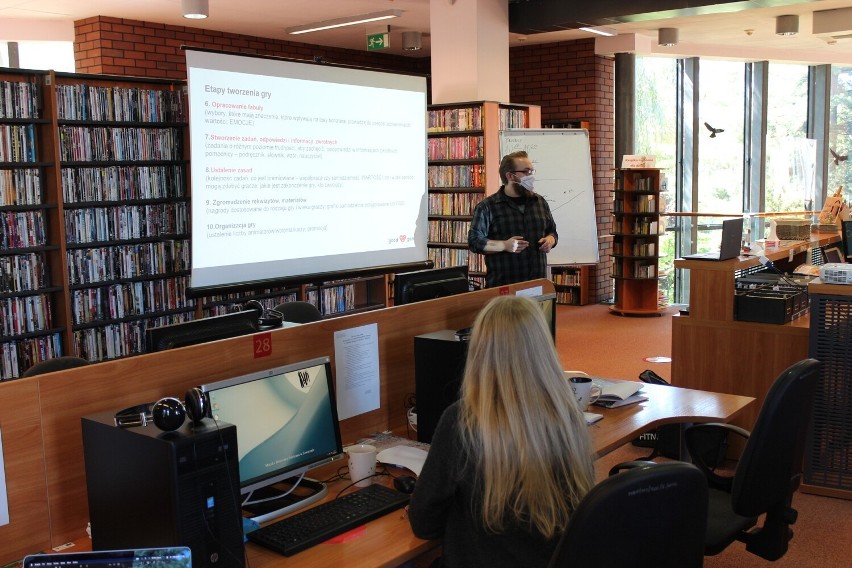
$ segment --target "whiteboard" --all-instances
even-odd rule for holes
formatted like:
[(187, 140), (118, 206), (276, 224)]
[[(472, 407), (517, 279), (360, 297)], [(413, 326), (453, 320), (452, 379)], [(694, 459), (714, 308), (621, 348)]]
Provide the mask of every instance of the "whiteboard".
[(527, 151), (535, 169), (535, 192), (544, 197), (550, 206), (559, 237), (558, 244), (547, 256), (549, 265), (591, 263), (599, 262), (597, 230), (589, 137), (588, 131), (584, 129), (525, 129), (500, 131), (501, 156), (520, 150)]

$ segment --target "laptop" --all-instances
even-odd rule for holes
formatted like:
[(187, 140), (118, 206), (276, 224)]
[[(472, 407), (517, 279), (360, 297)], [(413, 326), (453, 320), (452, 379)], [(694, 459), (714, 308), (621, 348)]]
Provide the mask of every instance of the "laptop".
[(744, 219), (742, 217), (723, 221), (722, 228), (722, 233), (721, 246), (719, 251), (714, 251), (683, 256), (684, 259), (695, 260), (705, 260), (718, 261), (731, 259), (739, 256), (741, 250), (743, 226)]
[(22, 568), (191, 568), (191, 552), (189, 548), (177, 546), (164, 548), (145, 548), (121, 550), (45, 553), (34, 554), (26, 556), (23, 561)]

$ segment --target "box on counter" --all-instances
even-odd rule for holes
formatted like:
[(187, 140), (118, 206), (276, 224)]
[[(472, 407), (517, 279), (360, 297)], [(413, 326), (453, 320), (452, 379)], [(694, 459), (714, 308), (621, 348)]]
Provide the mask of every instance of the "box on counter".
[(767, 286), (758, 288), (735, 290), (735, 320), (764, 323), (783, 324), (791, 321), (807, 312), (809, 306), (807, 288), (794, 286)]

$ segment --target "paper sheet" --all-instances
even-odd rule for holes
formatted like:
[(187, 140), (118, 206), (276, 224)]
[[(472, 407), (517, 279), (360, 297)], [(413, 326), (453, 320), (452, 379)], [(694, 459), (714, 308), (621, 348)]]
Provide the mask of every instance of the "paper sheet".
[(5, 472), (4, 457), (2, 443), (2, 432), (0, 432), (0, 526), (7, 525), (10, 521), (8, 505), (8, 498), (5, 477)]
[(342, 420), (380, 408), (380, 386), (377, 325), (375, 323), (356, 328), (334, 332), (336, 387), (338, 418)]

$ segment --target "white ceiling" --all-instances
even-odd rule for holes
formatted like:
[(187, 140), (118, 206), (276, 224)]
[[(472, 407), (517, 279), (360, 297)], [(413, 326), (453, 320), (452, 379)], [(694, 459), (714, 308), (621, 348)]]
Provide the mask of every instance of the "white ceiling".
[[(241, 34), (353, 49), (366, 50), (366, 33), (376, 30), (377, 24), (366, 24), (295, 36), (286, 36), (284, 28), (318, 21), (391, 9), (403, 10), (402, 16), (391, 20), (390, 48), (385, 52), (416, 57), (429, 56), (429, 0), (209, 0), (210, 17), (204, 20), (188, 20), (181, 17), (181, 0), (0, 0), (0, 39), (21, 41), (28, 37), (13, 37), (19, 33), (25, 35), (47, 20), (70, 22), (98, 15), (231, 32)], [(826, 38), (812, 35), (812, 11), (852, 7), (851, 0), (820, 0), (781, 7), (752, 9), (738, 12), (617, 24), (612, 26), (641, 53), (648, 52), (681, 56), (693, 55), (822, 63), (852, 64), (852, 39), (841, 39), (832, 44)], [(509, 34), (509, 46), (543, 43), (596, 36), (578, 29), (525, 36)], [(782, 14), (800, 14), (799, 34), (791, 37), (775, 36), (775, 16)], [(661, 27), (677, 27), (680, 31), (680, 44), (673, 48), (661, 48), (656, 45), (656, 30)], [(423, 49), (414, 52), (401, 50), (401, 34), (404, 30), (424, 32)], [(469, 0), (443, 0), (452, 4)], [(605, 53), (608, 48), (604, 45), (598, 50)], [(616, 44), (620, 52), (625, 44)], [(852, 34), (851, 24), (847, 33)]]

